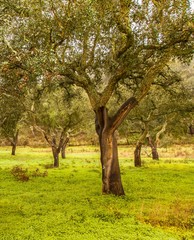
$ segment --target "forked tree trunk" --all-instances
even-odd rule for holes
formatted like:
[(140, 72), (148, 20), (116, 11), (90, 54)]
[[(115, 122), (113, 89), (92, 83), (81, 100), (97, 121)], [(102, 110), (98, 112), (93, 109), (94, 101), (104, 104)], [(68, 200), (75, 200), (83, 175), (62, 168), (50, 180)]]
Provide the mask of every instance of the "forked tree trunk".
[(153, 143), (151, 136), (149, 136), (147, 137), (150, 148), (151, 146), (152, 155), (152, 159), (155, 160), (159, 160), (159, 155), (157, 149), (157, 145)]
[(167, 123), (167, 119), (166, 119), (162, 126), (162, 127), (156, 134), (155, 141), (153, 141), (150, 135), (147, 136), (148, 142), (151, 148), (152, 152), (152, 159), (155, 160), (159, 160), (159, 156), (158, 151), (157, 151), (160, 140), (161, 135), (166, 131)]
[(60, 140), (58, 145), (57, 146), (57, 141), (55, 136), (52, 136), (52, 139), (51, 144), (52, 150), (54, 161), (54, 167), (57, 168), (59, 167), (59, 153), (60, 153), (64, 137), (64, 132), (62, 132), (61, 135)]
[(96, 122), (96, 130), (99, 137), (100, 149), (101, 155), (102, 177), (102, 193), (105, 194), (109, 194), (111, 193), (117, 195), (124, 195), (124, 191), (121, 180), (120, 171), (118, 160), (118, 153), (117, 142), (114, 133), (110, 127), (107, 109), (103, 107), (98, 111)]
[(48, 142), (52, 149), (53, 159), (54, 157), (54, 162), (53, 166), (57, 168), (59, 167), (59, 154), (63, 145), (64, 141), (64, 133), (65, 135), (64, 129), (61, 133), (60, 139), (58, 145), (57, 142), (55, 134), (54, 137), (53, 135), (50, 141), (49, 138), (45, 132), (43, 130), (42, 133), (43, 133), (46, 140)]
[(95, 111), (96, 115), (96, 121), (95, 123), (96, 127), (96, 131), (99, 137), (100, 150), (101, 154), (102, 178), (102, 194), (112, 194), (120, 196), (125, 194), (124, 191), (121, 180), (120, 170), (118, 158), (118, 150), (117, 141), (115, 136), (115, 132), (120, 125), (123, 121), (131, 109), (132, 109), (138, 104), (135, 97), (130, 98), (121, 106), (113, 117), (108, 116), (108, 111), (106, 107), (100, 107)]
[(136, 145), (136, 147), (134, 153), (134, 163), (135, 167), (141, 167), (142, 163), (141, 165), (141, 153), (142, 143), (140, 142), (139, 141)]

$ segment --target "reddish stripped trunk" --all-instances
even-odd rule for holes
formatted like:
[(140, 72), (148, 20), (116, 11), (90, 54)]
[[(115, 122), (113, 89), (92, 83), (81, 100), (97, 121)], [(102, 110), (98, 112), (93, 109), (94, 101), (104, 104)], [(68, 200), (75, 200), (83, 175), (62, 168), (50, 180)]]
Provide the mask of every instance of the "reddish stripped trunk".
[(117, 142), (114, 133), (110, 127), (109, 121), (110, 121), (107, 114), (107, 109), (105, 108), (101, 108), (98, 113), (98, 117), (99, 117), (101, 121), (96, 124), (96, 127), (99, 138), (100, 148), (101, 154), (102, 176), (102, 192), (103, 194), (107, 194), (111, 193), (117, 195), (124, 195), (124, 192), (121, 180), (120, 171), (118, 160), (118, 155)]
[(131, 109), (133, 109), (137, 105), (137, 101), (134, 97), (130, 98), (121, 106), (113, 117), (108, 116), (108, 112), (107, 108), (103, 106), (99, 108), (95, 111), (96, 115), (96, 131), (99, 137), (99, 141), (101, 154), (102, 178), (102, 194), (109, 194), (111, 193), (119, 196), (125, 194), (122, 184), (119, 164), (118, 157), (118, 150), (117, 141), (115, 136), (115, 132), (123, 121)]

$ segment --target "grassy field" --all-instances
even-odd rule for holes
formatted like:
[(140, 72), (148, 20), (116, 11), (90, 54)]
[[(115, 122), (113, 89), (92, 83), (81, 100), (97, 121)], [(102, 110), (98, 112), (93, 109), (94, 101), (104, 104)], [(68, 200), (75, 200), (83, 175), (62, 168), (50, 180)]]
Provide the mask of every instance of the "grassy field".
[(120, 147), (119, 152), (122, 178), (126, 196), (120, 197), (101, 195), (101, 174), (98, 147), (68, 147), (67, 152), (67, 158), (60, 161), (60, 169), (48, 168), (52, 161), (50, 149), (17, 148), (17, 156), (10, 156), (10, 147), (0, 147), (0, 240), (96, 240), (118, 240), (122, 239), (133, 240), (187, 240), (194, 239), (194, 159), (192, 146), (178, 146), (172, 148), (159, 150), (162, 157), (160, 161), (154, 161), (147, 157), (147, 149), (143, 149), (144, 166), (140, 168), (134, 168), (132, 159), (133, 149), (126, 147)]

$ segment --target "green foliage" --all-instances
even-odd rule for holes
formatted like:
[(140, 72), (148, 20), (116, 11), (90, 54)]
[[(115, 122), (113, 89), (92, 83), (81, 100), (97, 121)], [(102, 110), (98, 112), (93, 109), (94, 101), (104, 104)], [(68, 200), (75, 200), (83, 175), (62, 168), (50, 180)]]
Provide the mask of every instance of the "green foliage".
[(9, 152), (1, 148), (1, 161), (0, 177), (1, 183), (0, 190), (0, 204), (1, 208), (0, 223), (0, 239), (8, 240), (9, 239), (40, 239), (44, 240), (59, 239), (76, 240), (89, 239), (114, 239), (155, 240), (168, 239), (179, 240), (184, 239), (191, 240), (193, 236), (193, 181), (194, 172), (193, 159), (188, 164), (182, 160), (171, 159), (171, 162), (166, 162), (168, 158), (161, 160), (159, 164), (146, 159), (146, 166), (138, 170), (132, 166), (132, 160), (125, 154), (130, 150), (127, 148), (120, 148), (121, 168), (123, 182), (126, 192), (126, 196), (120, 197), (101, 195), (100, 182), (100, 165), (98, 160), (99, 154), (94, 147), (72, 147), (68, 149), (67, 159), (63, 160), (59, 169), (47, 169), (48, 173), (48, 177), (31, 177), (29, 182), (16, 181), (9, 171), (16, 166), (23, 170), (27, 168), (30, 175), (39, 169), (39, 172), (44, 173), (46, 167), (52, 160), (48, 153), (48, 149), (36, 149), (24, 148), (18, 150), (18, 155), (13, 157), (9, 155)]
[(22, 102), (23, 100), (23, 96), (19, 96), (18, 92), (15, 96), (15, 92), (10, 92), (5, 86), (4, 87), (2, 82), (0, 82), (1, 95), (0, 96), (0, 103), (1, 107), (0, 112), (0, 136), (6, 138), (12, 138), (15, 134), (19, 126), (19, 122), (21, 121), (23, 113), (24, 113), (24, 106)]
[[(70, 1), (32, 1), (25, 0), (9, 3), (5, 0), (2, 7), (2, 42), (0, 50), (3, 57), (2, 69), (6, 72), (13, 68), (24, 75), (29, 80), (24, 83), (32, 87), (32, 83), (44, 81), (48, 84), (61, 82), (65, 86), (74, 84), (84, 89), (89, 96), (93, 109), (107, 104), (117, 87), (117, 83), (128, 87), (128, 92), (142, 99), (150, 87), (150, 83), (154, 82), (161, 71), (168, 72), (167, 64), (169, 60), (177, 58), (189, 62), (193, 54), (192, 50), (193, 16), (187, 1), (183, 0), (171, 1), (166, 1), (161, 4), (156, 1), (110, 1), (106, 3), (99, 1), (82, 0)], [(22, 76), (21, 81), (27, 79)], [(170, 81), (166, 78), (165, 82)]]

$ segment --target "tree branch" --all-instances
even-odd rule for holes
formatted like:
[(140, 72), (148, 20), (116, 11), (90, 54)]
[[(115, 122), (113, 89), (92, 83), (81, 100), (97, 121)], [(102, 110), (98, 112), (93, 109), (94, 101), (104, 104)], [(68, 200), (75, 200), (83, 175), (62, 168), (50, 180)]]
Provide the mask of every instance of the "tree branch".
[(129, 98), (122, 106), (121, 106), (117, 112), (111, 119), (111, 127), (112, 131), (115, 131), (120, 125), (123, 121), (127, 115), (138, 103), (137, 99), (134, 97)]
[(115, 85), (117, 84), (119, 80), (125, 77), (126, 73), (126, 69), (121, 67), (122, 68), (118, 68), (116, 73), (110, 78), (108, 84), (103, 91), (101, 95), (100, 101), (99, 104), (101, 106), (105, 106), (108, 101), (109, 101), (110, 97), (115, 89)]
[(155, 145), (158, 146), (161, 134), (165, 132), (166, 131), (167, 121), (168, 120), (166, 120), (163, 125), (160, 131), (156, 133), (156, 136)]

